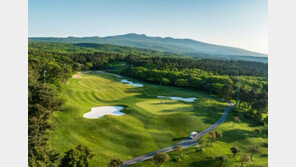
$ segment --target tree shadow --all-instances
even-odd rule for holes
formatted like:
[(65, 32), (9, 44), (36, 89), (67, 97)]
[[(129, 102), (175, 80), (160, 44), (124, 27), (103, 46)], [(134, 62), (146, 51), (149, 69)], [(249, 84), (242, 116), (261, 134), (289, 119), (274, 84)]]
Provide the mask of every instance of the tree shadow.
[(223, 133), (223, 137), (220, 139), (219, 140), (223, 142), (229, 143), (233, 143), (233, 142), (242, 140), (252, 137), (254, 137), (252, 133), (252, 132), (246, 130), (238, 129), (234, 129), (232, 130), (224, 131)]
[(182, 137), (176, 138), (176, 137), (171, 140), (173, 141), (181, 141), (189, 138), (187, 137)]
[(180, 107), (179, 108), (175, 108), (164, 110), (159, 111), (162, 113), (175, 112), (192, 112), (192, 107)]
[(261, 146), (265, 148), (268, 148), (268, 143), (262, 143)]
[(196, 167), (201, 166), (212, 167), (216, 167), (220, 164), (216, 163), (218, 162), (212, 159), (214, 158), (210, 157), (208, 157), (200, 161), (192, 162), (194, 163), (189, 164), (189, 167)]
[(199, 107), (194, 106), (194, 110), (196, 110), (196, 112), (191, 114), (198, 117), (201, 117), (201, 120), (206, 124), (213, 124), (219, 120), (223, 113), (225, 108), (221, 108), (221, 106), (215, 106), (217, 105), (211, 106), (206, 106), (201, 104), (201, 105), (197, 106)]

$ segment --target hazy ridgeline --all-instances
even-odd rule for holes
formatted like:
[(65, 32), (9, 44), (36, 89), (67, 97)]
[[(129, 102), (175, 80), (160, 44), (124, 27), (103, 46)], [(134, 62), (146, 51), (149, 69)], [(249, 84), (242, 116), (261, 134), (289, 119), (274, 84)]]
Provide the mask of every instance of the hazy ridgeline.
[(75, 43), (92, 43), (87, 47), (98, 47), (97, 43), (98, 44), (109, 44), (123, 46), (141, 48), (146, 49), (150, 49), (159, 51), (185, 55), (196, 58), (204, 58), (230, 60), (242, 60), (263, 62), (267, 63), (267, 55), (246, 50), (238, 48), (218, 45), (216, 45), (189, 39), (177, 39), (168, 37), (164, 38), (158, 37), (150, 37), (143, 34), (135, 34), (131, 33), (131, 34), (103, 37), (69, 37), (65, 38), (45, 37), (35, 37), (29, 38), (29, 41), (52, 42)]

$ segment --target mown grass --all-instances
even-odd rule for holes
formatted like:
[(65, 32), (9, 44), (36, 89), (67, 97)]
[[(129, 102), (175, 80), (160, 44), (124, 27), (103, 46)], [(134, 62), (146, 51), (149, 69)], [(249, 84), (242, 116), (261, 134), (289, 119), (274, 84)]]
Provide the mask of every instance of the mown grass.
[[(138, 88), (120, 83), (118, 79), (113, 76), (105, 74), (83, 74), (81, 78), (76, 78), (70, 79), (63, 94), (65, 100), (65, 104), (63, 110), (54, 113), (56, 118), (54, 122), (55, 129), (51, 131), (49, 144), (62, 156), (64, 152), (80, 144), (88, 146), (96, 155), (94, 159), (90, 162), (90, 166), (107, 166), (111, 158), (118, 158), (125, 160), (163, 148), (176, 143), (189, 135), (191, 131), (202, 131), (218, 120), (223, 112), (227, 104), (207, 94), (191, 90), (144, 83), (144, 87)], [(90, 111), (92, 107), (104, 106), (107, 105), (120, 105), (126, 107), (122, 111), (127, 114), (120, 116), (107, 115), (99, 119), (86, 119), (82, 117), (83, 114)], [(172, 100), (173, 103), (161, 104), (157, 96), (166, 96), (197, 97), (196, 101), (192, 103)]]
[[(162, 165), (164, 167), (168, 166), (173, 167), (187, 167), (185, 166), (192, 167), (198, 166), (207, 167), (216, 167), (220, 165), (220, 161), (215, 160), (215, 156), (226, 155), (229, 159), (223, 163), (223, 166), (232, 167), (237, 167), (241, 166), (241, 162), (239, 160), (239, 155), (243, 153), (247, 153), (250, 155), (252, 154), (248, 152), (248, 146), (251, 145), (257, 146), (257, 144), (260, 144), (259, 148), (259, 152), (254, 155), (253, 159), (254, 160), (244, 165), (250, 167), (268, 167), (268, 131), (267, 127), (263, 126), (257, 126), (256, 121), (245, 119), (238, 123), (237, 122), (233, 128), (233, 115), (232, 111), (224, 123), (219, 126), (216, 130), (223, 131), (223, 137), (219, 139), (219, 141), (213, 143), (213, 146), (210, 146), (210, 141), (207, 135), (202, 138), (207, 140), (206, 146), (205, 146), (203, 151), (198, 152), (196, 147), (191, 147), (183, 150), (181, 155), (183, 155), (181, 160), (177, 162), (173, 159), (178, 156), (173, 152), (168, 153), (172, 159), (168, 162)], [(155, 166), (151, 160), (148, 160), (131, 166), (135, 167), (142, 166), (148, 167), (151, 166)], [(240, 147), (240, 153), (233, 158), (233, 155), (229, 149), (234, 146)], [(254, 130), (259, 128), (263, 130), (261, 134), (257, 134)]]

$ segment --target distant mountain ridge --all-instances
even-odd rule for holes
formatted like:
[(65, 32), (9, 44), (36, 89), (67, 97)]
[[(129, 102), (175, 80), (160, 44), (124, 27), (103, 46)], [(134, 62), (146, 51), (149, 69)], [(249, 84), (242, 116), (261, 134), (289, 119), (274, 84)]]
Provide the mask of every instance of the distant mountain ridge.
[(57, 42), (72, 43), (91, 43), (108, 44), (124, 46), (135, 47), (160, 51), (164, 52), (168, 52), (188, 55), (193, 57), (212, 58), (218, 58), (220, 57), (228, 59), (242, 59), (245, 57), (255, 57), (262, 58), (267, 60), (267, 55), (265, 54), (250, 51), (243, 49), (232, 47), (225, 46), (206, 43), (189, 39), (179, 39), (168, 37), (163, 38), (161, 37), (151, 37), (141, 34), (130, 33), (130, 34), (112, 36), (102, 37), (95, 36), (93, 37), (68, 37), (64, 38), (48, 37), (30, 37), (29, 41)]

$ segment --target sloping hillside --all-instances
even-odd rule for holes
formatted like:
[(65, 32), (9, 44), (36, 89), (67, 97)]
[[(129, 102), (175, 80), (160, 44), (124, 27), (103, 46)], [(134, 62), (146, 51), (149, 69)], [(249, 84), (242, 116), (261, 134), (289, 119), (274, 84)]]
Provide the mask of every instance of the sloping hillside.
[(189, 39), (177, 39), (168, 37), (164, 38), (158, 37), (150, 37), (143, 34), (127, 34), (123, 35), (103, 37), (69, 37), (65, 38), (43, 37), (39, 37), (29, 38), (29, 41), (59, 42), (74, 43), (103, 43), (123, 46), (138, 47), (138, 48), (151, 49), (159, 51), (175, 53), (179, 54), (183, 54), (194, 57), (199, 58), (225, 59), (236, 60), (243, 60), (260, 61), (267, 62), (267, 55), (246, 50), (237, 48), (210, 44)]

